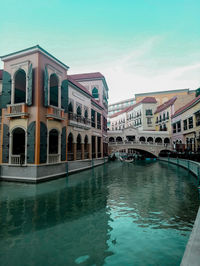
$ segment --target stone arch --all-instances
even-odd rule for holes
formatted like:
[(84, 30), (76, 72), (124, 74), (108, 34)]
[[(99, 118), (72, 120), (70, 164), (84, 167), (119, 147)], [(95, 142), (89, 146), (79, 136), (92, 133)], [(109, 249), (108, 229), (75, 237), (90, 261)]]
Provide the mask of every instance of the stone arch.
[(153, 143), (153, 137), (148, 137), (147, 140), (148, 143)]
[(12, 142), (11, 147), (12, 145), (11, 154), (11, 163), (16, 164), (24, 164), (26, 161), (26, 130), (22, 127), (16, 126), (18, 127), (14, 127), (11, 132), (11, 140)]
[(164, 140), (165, 145), (166, 144), (169, 144), (170, 142), (170, 140), (167, 136)]
[(161, 137), (157, 137), (156, 139), (155, 137), (155, 143), (160, 144), (162, 144), (162, 138)]
[(122, 137), (118, 136), (117, 138), (116, 136), (116, 142), (122, 142)]
[(141, 136), (139, 139), (140, 142), (145, 142), (146, 140), (144, 136)]
[(115, 142), (115, 141), (114, 137), (109, 137), (109, 142)]

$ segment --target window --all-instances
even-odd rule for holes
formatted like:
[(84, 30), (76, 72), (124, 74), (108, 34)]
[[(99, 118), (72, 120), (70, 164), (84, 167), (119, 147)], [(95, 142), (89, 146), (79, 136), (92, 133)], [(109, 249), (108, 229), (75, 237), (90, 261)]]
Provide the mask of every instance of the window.
[(146, 117), (148, 115), (152, 115), (152, 109), (146, 109)]
[(91, 117), (92, 127), (94, 127), (95, 129), (96, 124), (95, 113), (96, 113), (92, 108), (91, 111)]
[(188, 119), (189, 125), (189, 129), (193, 128), (193, 117), (191, 117)]
[(99, 113), (97, 113), (97, 128), (100, 129), (101, 129), (101, 114)]
[(92, 91), (92, 96), (97, 99), (98, 98), (99, 98), (98, 90), (95, 86)]
[(147, 124), (150, 125), (152, 124), (152, 122), (150, 117), (147, 117)]
[(183, 124), (184, 130), (187, 130), (187, 119), (183, 121)]
[(176, 123), (174, 123), (173, 126), (173, 133), (176, 133)]
[(163, 121), (165, 121), (165, 113), (163, 113)]
[(179, 120), (177, 123), (177, 131), (180, 132), (181, 130), (181, 122)]

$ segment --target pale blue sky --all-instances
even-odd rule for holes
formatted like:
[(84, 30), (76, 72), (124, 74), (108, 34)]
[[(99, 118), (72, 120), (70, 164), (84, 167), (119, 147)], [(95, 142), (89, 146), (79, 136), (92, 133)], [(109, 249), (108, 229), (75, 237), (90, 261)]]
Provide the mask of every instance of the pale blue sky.
[(1, 1), (0, 47), (0, 55), (6, 54), (38, 44), (71, 67), (69, 73), (91, 72), (98, 71), (105, 75), (110, 91), (110, 103), (134, 96), (135, 93), (186, 88), (195, 89), (200, 86), (200, 0), (125, 0), (121, 1), (113, 0), (70, 0), (36, 0), (32, 1), (18, 0)]

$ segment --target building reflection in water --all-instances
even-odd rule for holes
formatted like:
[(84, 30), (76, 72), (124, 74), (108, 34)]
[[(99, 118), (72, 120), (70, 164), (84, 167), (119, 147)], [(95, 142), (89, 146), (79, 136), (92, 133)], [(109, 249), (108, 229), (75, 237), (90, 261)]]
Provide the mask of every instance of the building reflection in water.
[[(37, 185), (17, 184), (2, 182), (0, 188), (0, 265), (48, 265), (64, 265), (102, 265), (106, 262), (112, 264), (117, 262), (121, 263), (133, 261), (137, 265), (137, 258), (141, 256), (142, 252), (146, 248), (146, 257), (148, 257), (149, 242), (146, 240), (156, 241), (158, 234), (162, 235), (161, 240), (165, 236), (165, 245), (174, 247), (171, 242), (167, 243), (169, 237), (176, 238), (176, 242), (185, 240), (181, 247), (180, 255), (182, 254), (194, 221), (198, 207), (198, 195), (195, 178), (183, 169), (164, 163), (149, 163), (123, 164), (115, 162), (61, 179)], [(181, 239), (177, 236), (169, 232), (179, 232)], [(155, 237), (153, 232), (158, 232)], [(149, 250), (150, 255), (154, 252)]]

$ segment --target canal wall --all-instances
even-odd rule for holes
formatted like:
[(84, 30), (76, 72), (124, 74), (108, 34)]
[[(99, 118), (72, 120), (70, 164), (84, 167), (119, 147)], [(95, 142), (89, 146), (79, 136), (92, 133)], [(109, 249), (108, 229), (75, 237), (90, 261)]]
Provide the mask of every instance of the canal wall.
[(108, 158), (106, 157), (104, 158), (100, 158), (85, 160), (70, 161), (61, 163), (50, 164), (38, 165), (28, 165), (24, 166), (16, 165), (12, 165), (2, 164), (0, 167), (0, 180), (11, 181), (30, 183), (37, 183), (46, 181), (66, 176), (66, 175), (92, 168), (103, 164), (107, 162)]
[[(186, 247), (183, 258), (182, 259), (181, 266), (200, 266), (200, 207), (199, 209), (196, 218), (193, 228), (193, 229)], [(176, 158), (161, 158), (160, 156), (159, 160), (162, 161), (175, 164), (179, 166), (183, 167), (191, 172), (196, 176), (199, 181), (199, 186), (200, 184), (200, 163), (188, 160)]]

